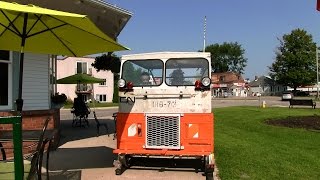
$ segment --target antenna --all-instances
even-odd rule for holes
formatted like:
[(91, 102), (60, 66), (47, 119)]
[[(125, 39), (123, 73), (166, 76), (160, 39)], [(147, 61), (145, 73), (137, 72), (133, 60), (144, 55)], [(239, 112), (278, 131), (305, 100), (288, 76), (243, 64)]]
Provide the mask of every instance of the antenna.
[(206, 15), (204, 18), (204, 32), (203, 36), (204, 34), (203, 39), (203, 52), (205, 52), (206, 41), (205, 43), (206, 39)]

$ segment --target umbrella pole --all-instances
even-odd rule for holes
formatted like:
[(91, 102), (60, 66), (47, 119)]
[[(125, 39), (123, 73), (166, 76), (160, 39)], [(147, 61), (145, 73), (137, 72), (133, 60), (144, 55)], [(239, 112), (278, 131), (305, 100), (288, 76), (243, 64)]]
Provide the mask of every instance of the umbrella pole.
[[(22, 96), (23, 74), (24, 54), (24, 49), (25, 43), (27, 36), (26, 29), (27, 27), (28, 13), (24, 13), (24, 18), (23, 31), (21, 37), (21, 43), (20, 60), (19, 64), (20, 68), (19, 79), (19, 84), (18, 99), (16, 100), (17, 110), (19, 112), (21, 120), (22, 120), (22, 115), (23, 101)], [(15, 160), (14, 165), (15, 175), (15, 179), (24, 179), (24, 169), (22, 153), (22, 123), (16, 126), (18, 127), (15, 134), (14, 135), (14, 139), (18, 140), (18, 144), (15, 144), (14, 151)]]
[(93, 106), (93, 110), (95, 114), (95, 103), (94, 90), (94, 85), (92, 84), (91, 83), (92, 87), (92, 92)]
[(24, 14), (24, 18), (23, 31), (21, 37), (22, 38), (21, 43), (20, 60), (20, 65), (19, 82), (19, 86), (18, 99), (16, 100), (17, 110), (20, 114), (20, 116), (22, 111), (23, 105), (22, 93), (23, 79), (23, 73), (24, 55), (24, 48), (27, 34), (26, 36), (26, 32), (28, 16), (28, 13), (26, 13)]

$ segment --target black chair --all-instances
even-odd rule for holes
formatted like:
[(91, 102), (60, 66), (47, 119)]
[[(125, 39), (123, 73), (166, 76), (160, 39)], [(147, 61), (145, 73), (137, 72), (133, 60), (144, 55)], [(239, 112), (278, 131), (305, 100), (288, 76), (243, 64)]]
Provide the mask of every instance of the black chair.
[[(36, 149), (32, 153), (24, 155), (23, 160), (28, 160), (32, 159), (30, 164), (24, 164), (24, 170), (27, 177), (26, 179), (29, 180), (35, 180), (33, 179), (41, 180), (42, 178), (42, 164), (44, 152), (46, 148), (46, 145), (48, 145), (46, 159), (47, 159), (46, 164), (46, 179), (48, 180), (49, 178), (49, 156), (52, 143), (53, 137), (45, 137), (45, 133), (50, 120), (50, 118), (47, 118), (45, 122), (42, 130), (38, 140), (34, 143), (30, 145), (23, 147), (23, 149), (30, 149), (36, 145)], [(0, 141), (0, 146), (3, 160), (0, 160), (0, 178), (1, 179), (14, 179), (14, 166), (13, 159), (7, 160), (5, 149), (14, 149), (12, 148), (5, 148), (3, 147), (1, 142)], [(1, 172), (3, 170), (6, 172)]]
[(86, 123), (87, 126), (89, 126), (88, 116), (90, 113), (90, 109), (82, 99), (83, 98), (79, 97), (74, 99), (74, 103), (72, 108), (71, 113), (73, 113), (73, 118), (72, 127), (84, 127), (84, 124), (83, 126), (82, 122)]
[(94, 118), (96, 123), (97, 132), (97, 136), (101, 135), (100, 134), (100, 126), (106, 127), (105, 128), (108, 135), (109, 137), (109, 133), (108, 126), (106, 123), (100, 123), (100, 122), (97, 117), (96, 114), (96, 113), (97, 112), (93, 111)]

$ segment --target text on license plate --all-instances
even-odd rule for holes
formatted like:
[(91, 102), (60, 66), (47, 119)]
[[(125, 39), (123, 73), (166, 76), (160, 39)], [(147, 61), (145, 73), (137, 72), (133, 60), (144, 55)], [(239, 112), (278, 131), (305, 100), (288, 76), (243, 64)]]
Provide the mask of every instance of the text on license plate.
[(176, 100), (165, 100), (161, 101), (152, 101), (152, 107), (155, 108), (172, 108), (177, 107), (177, 103)]

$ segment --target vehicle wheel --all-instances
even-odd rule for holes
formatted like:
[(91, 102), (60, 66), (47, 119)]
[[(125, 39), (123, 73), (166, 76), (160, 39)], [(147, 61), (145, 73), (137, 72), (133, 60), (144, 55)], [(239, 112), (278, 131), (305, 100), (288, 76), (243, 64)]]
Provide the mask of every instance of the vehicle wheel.
[(115, 174), (117, 175), (121, 175), (124, 171), (130, 167), (130, 162), (129, 164), (130, 159), (131, 159), (129, 155), (118, 155), (118, 161), (117, 159), (114, 163), (115, 168), (116, 166)]
[(209, 156), (205, 156), (204, 159), (204, 164), (203, 162), (205, 177), (206, 175), (206, 180), (213, 180), (213, 175), (214, 169), (212, 167), (208, 166), (209, 164)]
[(130, 166), (131, 162), (131, 156), (129, 155), (122, 155), (118, 157), (120, 162), (122, 165), (123, 166), (126, 168), (129, 168), (131, 165)]
[(213, 180), (213, 172), (208, 173), (210, 172), (206, 173), (206, 180)]

